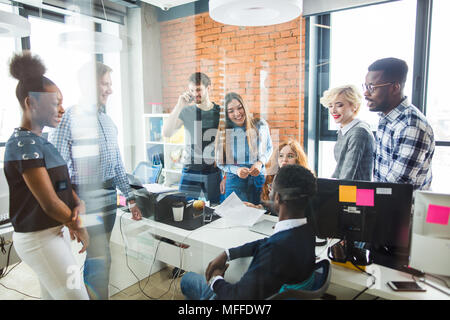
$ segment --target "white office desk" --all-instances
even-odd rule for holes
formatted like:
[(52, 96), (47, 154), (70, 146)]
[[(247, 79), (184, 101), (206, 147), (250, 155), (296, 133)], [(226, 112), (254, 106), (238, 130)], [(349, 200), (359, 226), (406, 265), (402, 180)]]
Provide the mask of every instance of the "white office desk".
[[(192, 271), (203, 274), (209, 262), (226, 249), (263, 238), (264, 235), (249, 231), (247, 227), (229, 227), (224, 219), (219, 219), (195, 230), (189, 231), (145, 218), (139, 221), (131, 220), (129, 212), (128, 214), (118, 209), (116, 227), (121, 220), (122, 226), (122, 233), (127, 237), (131, 237), (137, 233), (132, 230), (138, 230), (142, 233), (143, 224), (147, 227), (146, 231), (157, 238), (153, 241), (153, 249), (157, 251), (156, 260), (178, 267), (184, 270)], [(231, 261), (225, 277), (229, 281), (238, 281), (247, 269), (252, 258), (245, 258)], [(169, 239), (175, 242), (190, 246), (187, 248), (183, 248), (163, 241), (159, 241), (158, 237)], [(277, 217), (266, 217), (270, 219), (277, 221)]]
[[(184, 249), (172, 244), (155, 240), (154, 247), (157, 251), (156, 260), (175, 266), (188, 271), (192, 271), (203, 274), (209, 262), (226, 249), (264, 238), (264, 235), (250, 231), (247, 227), (231, 227), (227, 226), (225, 219), (219, 219), (207, 225), (192, 231), (182, 229), (148, 219), (136, 221), (130, 219), (130, 215), (118, 209), (118, 219), (122, 219), (123, 230), (128, 235), (133, 234), (134, 229), (146, 227), (146, 232), (154, 236), (166, 238), (190, 247)], [(367, 267), (366, 271), (375, 275), (376, 283), (365, 293), (382, 298), (393, 300), (405, 300), (409, 299), (418, 300), (449, 300), (450, 297), (429, 286), (426, 286), (427, 292), (395, 292), (387, 285), (387, 281), (412, 281), (411, 275), (389, 268), (377, 265), (372, 265)], [(362, 291), (372, 283), (372, 279), (362, 272), (335, 265), (332, 265), (331, 283), (358, 291)], [(225, 276), (226, 281), (237, 282), (248, 268), (251, 258), (232, 260)], [(316, 254), (320, 259), (328, 259), (326, 247), (316, 247)], [(277, 221), (278, 217), (270, 216), (264, 216), (267, 220)]]

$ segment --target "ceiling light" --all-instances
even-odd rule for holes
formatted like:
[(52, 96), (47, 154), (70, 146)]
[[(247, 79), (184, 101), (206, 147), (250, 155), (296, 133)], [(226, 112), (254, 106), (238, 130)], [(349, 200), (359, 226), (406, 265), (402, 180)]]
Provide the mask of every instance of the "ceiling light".
[(216, 21), (224, 24), (242, 26), (264, 26), (278, 24), (290, 21), (300, 16), (302, 12), (303, 0), (218, 0), (209, 0), (209, 12), (212, 19)]
[(0, 11), (0, 37), (26, 37), (30, 35), (30, 31), (31, 29), (29, 21), (27, 19), (12, 12)]
[(59, 44), (63, 47), (67, 49), (88, 52), (97, 53), (101, 53), (120, 52), (122, 49), (122, 40), (116, 36), (101, 32), (93, 32), (83, 30), (79, 31), (74, 31), (62, 33), (59, 36)]

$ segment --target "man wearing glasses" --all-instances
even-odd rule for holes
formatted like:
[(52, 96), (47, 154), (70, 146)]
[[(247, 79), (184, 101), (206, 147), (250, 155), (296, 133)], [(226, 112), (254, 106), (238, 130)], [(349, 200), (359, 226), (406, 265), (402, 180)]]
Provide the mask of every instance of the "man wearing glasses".
[(405, 61), (395, 58), (385, 58), (376, 61), (369, 66), (363, 87), (364, 94), (369, 110), (373, 112), (379, 112), (380, 118), (376, 135), (376, 145), (374, 169), (374, 181), (397, 183), (408, 183), (413, 185), (414, 190), (429, 190), (432, 180), (431, 162), (434, 153), (435, 145), (433, 130), (420, 110), (409, 102), (403, 92), (408, 71), (408, 67)]

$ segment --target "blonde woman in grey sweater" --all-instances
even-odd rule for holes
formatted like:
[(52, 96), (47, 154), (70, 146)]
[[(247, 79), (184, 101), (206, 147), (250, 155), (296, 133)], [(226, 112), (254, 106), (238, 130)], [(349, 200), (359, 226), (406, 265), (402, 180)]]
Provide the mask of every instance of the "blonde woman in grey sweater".
[(373, 168), (374, 137), (369, 125), (365, 122), (356, 118), (362, 101), (362, 96), (355, 86), (351, 85), (344, 85), (346, 86), (335, 87), (324, 92), (323, 96), (320, 100), (321, 104), (327, 108), (336, 123), (339, 127), (337, 139), (334, 149), (334, 154), (337, 164), (332, 177), (343, 180), (358, 180), (371, 181)]

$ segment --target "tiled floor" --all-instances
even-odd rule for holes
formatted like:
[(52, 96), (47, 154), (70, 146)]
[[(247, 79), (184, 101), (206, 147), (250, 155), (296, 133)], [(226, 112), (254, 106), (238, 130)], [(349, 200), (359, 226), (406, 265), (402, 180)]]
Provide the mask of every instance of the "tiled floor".
[[(172, 279), (172, 268), (168, 267), (140, 281), (141, 289), (138, 284), (133, 285), (112, 296), (110, 300), (149, 300), (153, 299), (170, 300), (172, 299), (179, 300), (185, 299), (180, 290), (179, 282), (181, 278)], [(38, 279), (30, 268), (26, 264), (22, 262), (15, 267), (5, 278), (0, 279), (0, 300), (35, 300), (40, 298), (40, 288)]]

